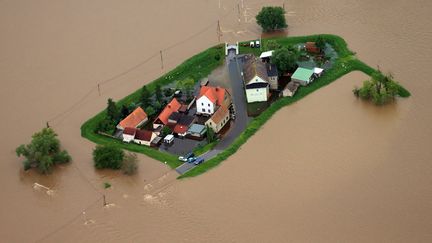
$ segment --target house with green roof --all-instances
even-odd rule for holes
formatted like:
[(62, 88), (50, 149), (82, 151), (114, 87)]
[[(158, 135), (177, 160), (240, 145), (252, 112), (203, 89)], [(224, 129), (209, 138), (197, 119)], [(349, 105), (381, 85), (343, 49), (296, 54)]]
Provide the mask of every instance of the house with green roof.
[(291, 77), (291, 80), (294, 82), (298, 83), (303, 86), (307, 86), (309, 83), (313, 82), (315, 76), (314, 75), (314, 70), (300, 67), (298, 67)]

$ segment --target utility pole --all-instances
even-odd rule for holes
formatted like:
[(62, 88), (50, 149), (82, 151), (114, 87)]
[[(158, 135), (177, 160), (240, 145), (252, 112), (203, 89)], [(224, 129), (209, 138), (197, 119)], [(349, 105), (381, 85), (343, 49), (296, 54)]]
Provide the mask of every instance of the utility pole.
[(48, 120), (46, 123), (46, 127), (49, 128), (50, 128)]
[(283, 2), (283, 8), (285, 11), (285, 2)]
[(161, 64), (161, 69), (165, 68), (164, 67), (163, 63), (163, 59), (162, 50), (160, 50)]
[(100, 88), (100, 84), (98, 82), (97, 89), (98, 87), (98, 93), (100, 97), (101, 95)]
[(105, 194), (103, 194), (103, 206), (105, 207), (107, 205), (106, 198)]
[(240, 4), (237, 4), (238, 14), (238, 21), (240, 24), (241, 19), (240, 6)]

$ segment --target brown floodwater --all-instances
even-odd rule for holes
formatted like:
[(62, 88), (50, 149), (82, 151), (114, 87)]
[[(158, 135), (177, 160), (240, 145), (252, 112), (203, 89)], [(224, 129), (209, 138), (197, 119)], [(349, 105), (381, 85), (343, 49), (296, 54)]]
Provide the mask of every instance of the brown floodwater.
[[(177, 175), (164, 164), (140, 154), (139, 174), (130, 177), (109, 171), (94, 171), (90, 154), (95, 145), (80, 136), (80, 124), (104, 108), (108, 97), (121, 98), (174, 67), (190, 56), (217, 43), (216, 22), (220, 20), (223, 41), (235, 42), (259, 37), (260, 31), (252, 19), (262, 5), (282, 5), (283, 1), (248, 0), (240, 1), (195, 0), (131, 1), (95, 0), (54, 1), (4, 0), (0, 2), (0, 97), (2, 137), (0, 141), (0, 181), (2, 188), (0, 214), (0, 242), (7, 242), (208, 242), (432, 242), (432, 114), (431, 109), (432, 75), (430, 58), (432, 54), (431, 1), (375, 1), (369, 0), (285, 1), (290, 36), (321, 33), (332, 33), (344, 37), (360, 59), (385, 71), (390, 71), (413, 95), (407, 99), (398, 99), (396, 103), (380, 107), (355, 99), (350, 90), (367, 78), (363, 73), (354, 72), (292, 105), (282, 109), (234, 155), (210, 172), (192, 179), (176, 180)], [(44, 126), (48, 120), (58, 133), (63, 145), (74, 158), (71, 164), (58, 167), (52, 175), (42, 176), (33, 171), (22, 172), (20, 159), (16, 158), (14, 150), (19, 144), (29, 142), (31, 134)], [(162, 71), (158, 51), (163, 49), (164, 67)], [(102, 193), (106, 195), (108, 206), (103, 207)], [(103, 189), (104, 181), (112, 184), (111, 189)], [(96, 87), (102, 82), (100, 97)], [(47, 187), (50, 191), (38, 186), (34, 182)]]

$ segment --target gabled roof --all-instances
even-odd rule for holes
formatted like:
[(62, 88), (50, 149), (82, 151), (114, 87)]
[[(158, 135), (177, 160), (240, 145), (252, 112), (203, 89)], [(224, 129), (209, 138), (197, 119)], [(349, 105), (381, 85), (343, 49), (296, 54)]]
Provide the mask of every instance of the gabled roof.
[(252, 55), (247, 55), (249, 56), (245, 56), (245, 62), (243, 68), (243, 73), (244, 81), (246, 84), (250, 82), (256, 75), (265, 81), (268, 82), (268, 76), (266, 67), (264, 63), (255, 59), (256, 58)]
[(178, 120), (178, 124), (182, 125), (186, 125), (188, 127), (195, 121), (195, 117), (194, 116), (184, 115)]
[(288, 83), (286, 87), (286, 88), (292, 92), (294, 92), (298, 89), (299, 85), (298, 83), (294, 82), (292, 82), (292, 81)]
[(309, 81), (311, 77), (314, 73), (314, 70), (305, 68), (299, 67), (293, 74), (291, 78), (303, 81), (309, 82)]
[(200, 90), (200, 93), (198, 99), (204, 96), (208, 98), (212, 103), (215, 103), (220, 106), (223, 102), (225, 99), (225, 94), (229, 95), (229, 93), (225, 88), (219, 87), (206, 86), (202, 86)]
[(132, 127), (127, 127), (123, 130), (123, 134), (129, 135), (133, 135), (132, 136), (136, 134), (137, 129)]
[(137, 130), (135, 135), (135, 139), (145, 141), (149, 141), (150, 143), (151, 137), (152, 139), (153, 132), (146, 130)]
[[(155, 120), (155, 124), (158, 120), (159, 121), (165, 125), (168, 123), (168, 119), (170, 115), (174, 112), (176, 112), (180, 109), (181, 105), (177, 100), (176, 98), (173, 98), (171, 101), (163, 110)], [(157, 124), (159, 124), (158, 122)]]
[(223, 105), (218, 108), (218, 109), (212, 116), (210, 119), (215, 123), (218, 124), (226, 117), (229, 112), (229, 110)]
[(136, 128), (140, 123), (146, 119), (147, 119), (147, 115), (141, 107), (139, 107), (135, 109), (135, 110), (119, 123), (121, 127), (125, 128), (128, 127), (132, 127)]
[(178, 121), (182, 116), (182, 114), (178, 112), (174, 112), (169, 116), (169, 120), (171, 120)]

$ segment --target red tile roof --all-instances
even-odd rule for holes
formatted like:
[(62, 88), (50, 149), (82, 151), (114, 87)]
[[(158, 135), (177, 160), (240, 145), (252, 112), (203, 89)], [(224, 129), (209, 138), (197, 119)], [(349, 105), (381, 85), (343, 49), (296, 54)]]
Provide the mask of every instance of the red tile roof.
[(215, 123), (218, 124), (227, 116), (229, 115), (229, 110), (223, 105), (218, 108), (218, 109), (212, 116), (210, 119)]
[(225, 88), (220, 87), (202, 86), (200, 90), (200, 93), (198, 98), (202, 98), (200, 97), (205, 96), (213, 103), (215, 103), (219, 106), (222, 104), (225, 98), (225, 93), (229, 93), (228, 92)]
[(170, 115), (174, 112), (176, 112), (180, 109), (181, 105), (177, 100), (178, 99), (174, 98), (172, 100), (164, 109), (155, 120), (154, 123), (161, 124), (156, 122), (158, 121), (158, 120), (165, 125), (168, 123), (168, 119)]
[(136, 139), (144, 141), (148, 141), (150, 142), (153, 132), (146, 130), (137, 130), (136, 132), (135, 139)]
[(186, 132), (187, 132), (188, 128), (188, 126), (179, 124), (178, 124), (174, 127), (173, 132), (178, 134), (182, 134)]
[(135, 110), (119, 123), (121, 127), (125, 128), (127, 127), (131, 127), (136, 128), (141, 122), (147, 118), (147, 115), (141, 107), (139, 107), (135, 109)]
[(126, 127), (123, 132), (123, 134), (130, 135), (135, 135), (137, 130), (136, 128), (130, 127)]
[(321, 50), (317, 47), (315, 42), (306, 42), (306, 50), (311, 53), (319, 53), (320, 51)]

